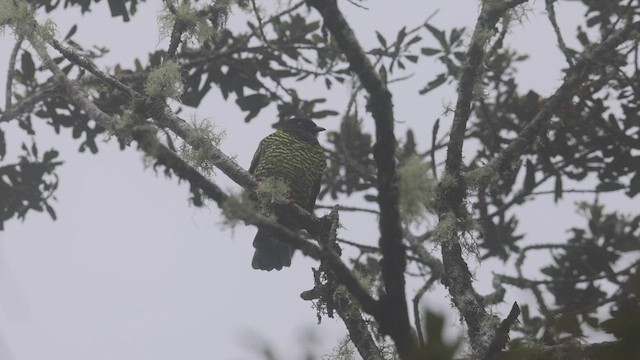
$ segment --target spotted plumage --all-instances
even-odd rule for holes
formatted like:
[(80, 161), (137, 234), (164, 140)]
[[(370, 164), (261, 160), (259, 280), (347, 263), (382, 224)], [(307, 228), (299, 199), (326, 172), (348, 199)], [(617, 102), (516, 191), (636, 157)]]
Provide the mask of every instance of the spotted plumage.
[[(317, 133), (323, 130), (310, 120), (305, 118), (292, 118), (282, 123), (276, 132), (266, 137), (261, 141), (250, 165), (249, 172), (259, 179), (274, 178), (282, 180), (287, 184), (289, 191), (289, 197), (297, 204), (312, 213), (320, 187), (321, 178), (326, 166), (325, 157), (317, 139)], [(290, 266), (293, 249), (288, 245), (279, 241), (263, 230), (259, 230), (254, 240), (253, 245), (256, 250), (252, 262), (254, 268), (268, 271)], [(300, 229), (296, 224), (285, 218), (279, 218), (279, 223), (293, 230)]]

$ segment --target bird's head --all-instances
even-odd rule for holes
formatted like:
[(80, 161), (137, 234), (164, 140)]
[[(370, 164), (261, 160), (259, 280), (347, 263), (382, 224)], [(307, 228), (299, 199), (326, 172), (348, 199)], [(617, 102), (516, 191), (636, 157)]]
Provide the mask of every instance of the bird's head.
[(290, 134), (299, 140), (308, 142), (318, 144), (317, 135), (320, 132), (325, 130), (324, 128), (317, 126), (314, 122), (307, 118), (299, 117), (293, 117), (282, 122), (278, 127), (278, 129), (285, 132)]

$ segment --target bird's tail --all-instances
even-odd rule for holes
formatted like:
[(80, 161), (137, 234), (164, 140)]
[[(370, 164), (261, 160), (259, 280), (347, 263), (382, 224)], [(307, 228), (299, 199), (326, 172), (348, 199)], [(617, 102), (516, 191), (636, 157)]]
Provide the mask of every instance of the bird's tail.
[(274, 239), (271, 235), (264, 231), (259, 229), (254, 239), (253, 244), (255, 251), (252, 261), (252, 267), (255, 269), (270, 271), (274, 269), (280, 270), (284, 267), (290, 267), (293, 253), (293, 248), (289, 245)]

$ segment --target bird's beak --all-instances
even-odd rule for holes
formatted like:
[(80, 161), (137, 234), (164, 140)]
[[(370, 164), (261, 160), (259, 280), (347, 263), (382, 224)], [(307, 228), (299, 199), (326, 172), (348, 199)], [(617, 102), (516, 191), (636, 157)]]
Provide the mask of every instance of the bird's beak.
[(316, 128), (314, 130), (315, 133), (318, 133), (322, 131), (325, 131), (326, 129), (322, 127), (316, 126)]

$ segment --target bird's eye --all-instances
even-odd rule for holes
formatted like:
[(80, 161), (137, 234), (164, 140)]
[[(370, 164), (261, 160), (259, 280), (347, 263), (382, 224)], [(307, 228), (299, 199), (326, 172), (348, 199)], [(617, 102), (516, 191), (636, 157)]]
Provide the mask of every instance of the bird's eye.
[(302, 122), (298, 122), (297, 125), (301, 127), (303, 127), (303, 123)]

